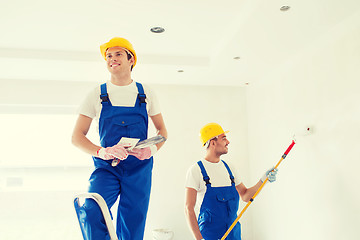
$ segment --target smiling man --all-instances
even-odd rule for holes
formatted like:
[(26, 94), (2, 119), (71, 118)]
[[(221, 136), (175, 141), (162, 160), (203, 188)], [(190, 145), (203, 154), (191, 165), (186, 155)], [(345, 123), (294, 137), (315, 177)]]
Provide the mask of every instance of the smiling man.
[[(216, 123), (209, 123), (200, 130), (200, 139), (202, 144), (206, 149), (206, 153), (204, 159), (191, 166), (187, 173), (186, 179), (185, 206), (185, 214), (191, 231), (196, 240), (216, 240), (221, 239), (236, 218), (239, 204), (240, 196), (243, 201), (248, 202), (261, 185), (264, 180), (268, 177), (270, 183), (276, 180), (276, 169), (272, 169), (268, 170), (257, 184), (250, 188), (246, 188), (244, 184), (240, 181), (239, 173), (232, 165), (220, 159), (221, 156), (228, 153), (229, 140), (227, 138), (226, 133), (220, 125)], [(241, 230), (240, 223), (237, 223), (226, 239), (233, 240), (241, 240)], [(195, 212), (199, 212), (197, 219)]]
[[(74, 145), (93, 156), (95, 169), (90, 178), (89, 192), (101, 194), (110, 209), (120, 195), (117, 217), (117, 234), (119, 239), (134, 240), (143, 240), (144, 231), (150, 195), (153, 160), (153, 156), (161, 147), (164, 143), (141, 149), (127, 150), (128, 145), (119, 144), (119, 140), (123, 137), (144, 140), (148, 138), (148, 120), (151, 119), (158, 133), (167, 139), (167, 132), (155, 93), (147, 86), (132, 80), (131, 76), (132, 70), (137, 61), (136, 53), (131, 43), (127, 39), (117, 37), (100, 46), (100, 51), (106, 62), (107, 68), (110, 73), (110, 80), (91, 91), (80, 106), (78, 118), (73, 132), (72, 141)], [(96, 203), (92, 200), (88, 199), (81, 210), (81, 221), (85, 223), (85, 231), (88, 240), (107, 240), (109, 237), (102, 214)], [(100, 146), (89, 140), (86, 136), (93, 120), (97, 123), (100, 139)]]

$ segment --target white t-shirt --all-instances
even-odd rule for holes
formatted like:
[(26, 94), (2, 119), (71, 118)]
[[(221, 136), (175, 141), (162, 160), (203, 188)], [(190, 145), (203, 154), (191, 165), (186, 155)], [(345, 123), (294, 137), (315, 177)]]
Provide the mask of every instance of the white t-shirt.
[[(138, 90), (135, 81), (128, 85), (124, 86), (120, 86), (114, 85), (111, 81), (107, 81), (107, 90), (110, 101), (113, 106), (119, 106), (134, 107), (137, 98)], [(100, 97), (101, 91), (100, 84), (90, 92), (86, 97), (82, 103), (79, 108), (78, 113), (89, 117), (98, 120), (101, 112), (102, 106)], [(146, 85), (142, 84), (146, 98), (146, 105), (149, 116), (154, 116), (161, 113), (159, 104), (156, 96), (154, 92)]]
[[(225, 166), (222, 161), (215, 163), (210, 162), (202, 158), (201, 162), (202, 162), (207, 173), (210, 179), (211, 186), (216, 187), (231, 186), (231, 182), (229, 174)], [(195, 211), (198, 212), (202, 203), (206, 190), (206, 186), (199, 165), (196, 163), (191, 166), (187, 172), (186, 179), (185, 187), (194, 188), (197, 192), (197, 200), (196, 204)], [(234, 177), (235, 182), (235, 186), (240, 185), (241, 181), (238, 170), (230, 163), (226, 162), (230, 169)]]

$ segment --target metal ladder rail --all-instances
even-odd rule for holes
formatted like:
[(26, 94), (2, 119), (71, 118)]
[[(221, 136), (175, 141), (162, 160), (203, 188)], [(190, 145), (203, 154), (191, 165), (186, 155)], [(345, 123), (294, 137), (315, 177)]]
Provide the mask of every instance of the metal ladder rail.
[[(78, 194), (75, 196), (74, 203), (75, 209), (80, 207), (80, 203), (79, 199), (81, 198), (88, 199), (92, 199), (97, 203), (100, 208), (104, 218), (110, 236), (110, 240), (118, 240), (113, 223), (111, 217), (108, 207), (105, 201), (100, 194), (96, 193), (80, 193), (82, 194)], [(85, 232), (80, 221), (79, 215), (77, 211), (76, 211), (82, 234), (85, 240), (87, 240), (87, 237)]]

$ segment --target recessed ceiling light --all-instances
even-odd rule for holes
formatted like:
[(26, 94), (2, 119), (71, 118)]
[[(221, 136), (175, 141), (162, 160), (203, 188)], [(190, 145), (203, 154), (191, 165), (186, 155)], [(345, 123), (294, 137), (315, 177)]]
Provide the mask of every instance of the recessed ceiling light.
[(281, 7), (280, 10), (282, 11), (286, 11), (290, 9), (290, 6), (287, 6), (285, 5)]
[(156, 33), (162, 33), (166, 30), (162, 27), (152, 27), (150, 30), (151, 32)]
[(181, 69), (180, 69), (176, 72), (182, 73), (183, 72), (185, 71)]
[(241, 59), (240, 58), (239, 56), (236, 56), (232, 59), (237, 60)]

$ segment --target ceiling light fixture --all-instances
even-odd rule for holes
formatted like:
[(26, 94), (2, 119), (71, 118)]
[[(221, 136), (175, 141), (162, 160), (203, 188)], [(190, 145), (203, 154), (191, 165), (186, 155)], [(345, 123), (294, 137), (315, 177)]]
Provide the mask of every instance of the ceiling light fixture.
[(290, 6), (287, 6), (285, 5), (281, 7), (280, 10), (283, 11), (288, 11), (290, 8)]
[(236, 56), (232, 59), (237, 60), (241, 59), (240, 58), (239, 56)]
[(166, 30), (162, 27), (152, 27), (150, 30), (151, 32), (156, 33), (162, 33)]

